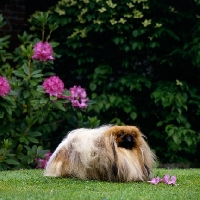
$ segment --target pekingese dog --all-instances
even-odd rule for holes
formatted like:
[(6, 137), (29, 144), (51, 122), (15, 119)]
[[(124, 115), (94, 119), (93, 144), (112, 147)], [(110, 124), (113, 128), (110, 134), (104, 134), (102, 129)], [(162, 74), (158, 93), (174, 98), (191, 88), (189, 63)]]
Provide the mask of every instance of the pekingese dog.
[(83, 128), (74, 130), (68, 133), (68, 134), (60, 144), (50, 158), (46, 166), (44, 174), (46, 176), (61, 177), (76, 177), (84, 180), (91, 179), (110, 181), (119, 181), (123, 182), (134, 181), (141, 181), (148, 180), (156, 159), (155, 155), (151, 150), (144, 139), (145, 137), (136, 126), (116, 126), (108, 125), (93, 129), (92, 129)]

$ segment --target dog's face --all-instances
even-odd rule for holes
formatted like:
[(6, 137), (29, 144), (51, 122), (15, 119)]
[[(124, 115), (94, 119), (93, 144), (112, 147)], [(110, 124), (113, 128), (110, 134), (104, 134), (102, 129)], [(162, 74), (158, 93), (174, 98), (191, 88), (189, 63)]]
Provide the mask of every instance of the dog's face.
[(119, 147), (131, 150), (134, 148), (135, 148), (140, 145), (141, 141), (141, 134), (138, 128), (137, 128), (133, 126), (113, 126), (115, 127), (111, 127), (109, 131), (113, 135), (118, 147)]
[[(115, 143), (116, 141), (117, 147), (118, 148), (122, 148), (124, 149), (132, 152), (132, 157), (133, 155), (134, 159), (139, 161), (141, 167), (146, 175), (149, 176), (150, 172), (150, 168), (152, 168), (151, 164), (148, 160), (154, 159), (149, 148), (147, 148), (148, 146), (145, 140), (144, 139), (145, 137), (136, 126), (114, 126), (109, 129), (108, 128), (109, 134), (111, 134), (114, 138)], [(126, 151), (118, 151), (118, 153), (121, 152), (122, 154)], [(113, 147), (113, 152), (116, 151)]]

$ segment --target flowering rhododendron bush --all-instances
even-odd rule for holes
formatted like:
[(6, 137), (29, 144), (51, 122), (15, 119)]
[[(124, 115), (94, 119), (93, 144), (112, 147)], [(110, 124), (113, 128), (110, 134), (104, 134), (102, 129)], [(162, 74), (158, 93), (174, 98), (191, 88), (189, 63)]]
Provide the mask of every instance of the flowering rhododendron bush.
[[(19, 38), (22, 44), (16, 49), (13, 54), (7, 52), (9, 41), (9, 35), (0, 39), (0, 94), (0, 170), (27, 168), (44, 168), (45, 165), (51, 154), (51, 150), (54, 150), (56, 145), (60, 142), (66, 133), (74, 128), (83, 127), (92, 127), (97, 126), (99, 122), (96, 117), (88, 117), (84, 114), (91, 103), (87, 96), (86, 90), (80, 85), (74, 84), (67, 87), (61, 78), (54, 73), (53, 63), (55, 59), (60, 59), (60, 55), (57, 55), (54, 50), (59, 44), (51, 40), (51, 33), (57, 28), (56, 24), (48, 24), (49, 18), (48, 13), (38, 13), (35, 19), (38, 30), (41, 30), (41, 37), (35, 37), (25, 32)], [(0, 28), (5, 24), (0, 14)]]

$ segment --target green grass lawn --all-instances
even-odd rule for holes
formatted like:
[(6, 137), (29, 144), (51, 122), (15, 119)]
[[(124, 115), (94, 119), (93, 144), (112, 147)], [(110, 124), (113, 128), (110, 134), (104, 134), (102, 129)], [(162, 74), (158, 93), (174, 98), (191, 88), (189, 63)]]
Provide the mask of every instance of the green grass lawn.
[(56, 200), (62, 199), (63, 200), (68, 200), (72, 199), (74, 200), (83, 199), (88, 200), (92, 199), (97, 200), (136, 200), (176, 200), (174, 199), (183, 200), (200, 200), (200, 169), (155, 169), (154, 174), (161, 177), (166, 174), (175, 175), (177, 176), (177, 182), (178, 186), (166, 185), (164, 183), (160, 183), (157, 185), (152, 185), (146, 182), (136, 182), (124, 183), (92, 181), (84, 181), (76, 179), (66, 178), (57, 178), (43, 177), (43, 170), (30, 170), (8, 171), (4, 171), (0, 172), (0, 200), (9, 199), (16, 200), (37, 200), (41, 199)]

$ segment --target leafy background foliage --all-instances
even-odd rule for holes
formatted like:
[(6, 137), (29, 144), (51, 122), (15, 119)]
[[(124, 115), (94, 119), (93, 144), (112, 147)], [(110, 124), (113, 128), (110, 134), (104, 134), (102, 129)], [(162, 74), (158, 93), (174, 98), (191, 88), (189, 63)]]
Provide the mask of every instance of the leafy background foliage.
[(64, 55), (56, 64), (55, 70), (69, 85), (71, 81), (76, 80), (85, 86), (91, 98), (97, 102), (88, 109), (101, 120), (101, 124), (107, 123), (137, 125), (146, 134), (151, 145), (155, 150), (161, 162), (186, 162), (199, 163), (198, 156), (200, 136), (198, 123), (199, 119), (199, 46), (200, 18), (199, 7), (195, 2), (187, 1), (180, 3), (176, 1), (134, 0), (112, 1), (85, 0), (81, 1), (61, 0), (56, 6), (49, 10), (52, 22), (56, 22), (59, 26), (54, 36), (60, 44), (58, 50), (59, 54)]
[[(32, 159), (29, 163), (25, 162), (24, 166), (33, 167), (34, 158), (38, 156), (36, 152), (42, 152), (42, 149), (49, 149), (53, 150), (67, 131), (79, 127), (93, 127), (104, 124), (137, 125), (148, 138), (150, 145), (156, 152), (160, 161), (164, 163), (173, 162), (187, 162), (194, 166), (199, 166), (198, 152), (200, 151), (200, 130), (199, 126), (200, 112), (199, 67), (200, 53), (200, 19), (199, 6), (194, 2), (186, 0), (181, 3), (176, 1), (134, 0), (113, 1), (89, 0), (61, 0), (53, 7), (48, 10), (48, 19), (45, 25), (57, 26), (51, 34), (51, 41), (57, 56), (53, 66), (49, 62), (40, 73), (37, 63), (33, 72), (37, 77), (33, 78), (26, 83), (26, 78), (22, 74), (26, 74), (27, 66), (23, 64), (25, 59), (20, 56), (20, 50), (16, 49), (14, 57), (4, 50), (0, 53), (6, 54), (1, 62), (1, 74), (7, 76), (15, 89), (20, 88), (21, 97), (16, 105), (15, 94), (1, 99), (5, 104), (1, 104), (5, 112), (3, 119), (4, 128), (10, 127), (8, 132), (0, 132), (1, 141), (6, 140), (1, 145), (2, 156), (7, 150), (11, 156), (15, 157), (17, 145), (22, 144), (19, 148), (22, 157), (18, 156), (16, 166), (20, 167), (21, 157)], [(88, 108), (86, 113), (70, 110), (64, 115), (60, 103), (55, 110), (54, 104), (41, 110), (37, 106), (48, 102), (50, 100), (34, 98), (40, 94), (37, 85), (41, 83), (47, 72), (56, 73), (65, 83), (66, 89), (75, 84), (85, 87), (90, 99), (96, 102)], [(21, 38), (22, 44), (34, 43), (34, 38), (41, 38), (41, 24), (37, 17), (40, 16), (37, 11), (29, 20), (29, 26), (32, 35), (25, 33)], [(31, 102), (36, 110), (33, 122), (27, 114), (27, 102), (30, 97), (34, 97)], [(6, 59), (12, 58), (18, 63), (15, 70), (10, 67)], [(30, 127), (31, 142), (27, 137), (19, 135)], [(6, 49), (8, 38), (3, 38), (2, 49)], [(25, 46), (25, 54), (32, 49)], [(10, 118), (14, 110), (14, 117)], [(12, 73), (16, 75), (11, 77)], [(13, 164), (8, 166), (12, 168)]]

